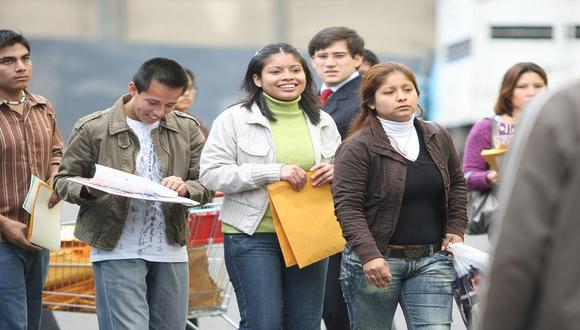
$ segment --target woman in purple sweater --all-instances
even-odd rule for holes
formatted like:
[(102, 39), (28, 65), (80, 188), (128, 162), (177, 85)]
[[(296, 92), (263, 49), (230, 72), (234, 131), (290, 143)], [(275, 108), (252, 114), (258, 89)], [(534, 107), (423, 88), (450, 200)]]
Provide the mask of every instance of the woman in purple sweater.
[(496, 187), (498, 183), (498, 173), (490, 168), (481, 155), (483, 149), (507, 148), (515, 127), (523, 109), (532, 98), (545, 89), (548, 83), (546, 72), (538, 64), (527, 62), (514, 64), (504, 75), (494, 110), (495, 114), (493, 117), (485, 118), (474, 124), (468, 136), (464, 150), (463, 169), (466, 176), (469, 190), (485, 190)]

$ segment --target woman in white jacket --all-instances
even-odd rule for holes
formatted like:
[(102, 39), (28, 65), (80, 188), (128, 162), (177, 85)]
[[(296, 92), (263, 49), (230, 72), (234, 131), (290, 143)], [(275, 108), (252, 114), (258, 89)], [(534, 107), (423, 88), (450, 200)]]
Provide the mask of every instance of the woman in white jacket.
[(225, 193), (220, 215), (223, 225), (226, 266), (235, 290), (241, 317), (240, 329), (319, 329), (321, 318), (327, 263), (326, 259), (302, 269), (295, 267), (286, 268), (273, 224), (266, 186), (277, 181), (288, 181), (297, 192), (306, 184), (307, 171), (312, 171), (314, 186), (333, 181), (333, 155), (340, 142), (340, 135), (331, 117), (318, 109), (316, 90), (306, 61), (292, 45), (282, 43), (268, 45), (259, 50), (250, 61), (243, 83), (247, 97), (239, 103), (227, 109), (215, 120), (201, 156), (201, 182), (209, 189), (221, 191)]

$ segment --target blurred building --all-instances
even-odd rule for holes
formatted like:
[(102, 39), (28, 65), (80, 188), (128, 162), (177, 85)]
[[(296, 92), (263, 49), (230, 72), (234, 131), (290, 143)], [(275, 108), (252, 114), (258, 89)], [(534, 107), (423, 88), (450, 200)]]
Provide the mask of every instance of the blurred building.
[(550, 89), (566, 82), (580, 77), (580, 0), (438, 0), (436, 8), (436, 30), (435, 59), (430, 81), (432, 118), (449, 127), (469, 125), (479, 119), (493, 115), (493, 109), (503, 75), (508, 68), (517, 62), (535, 62), (547, 70)]
[[(311, 37), (323, 27), (345, 25), (357, 30), (365, 40), (366, 46), (376, 52), (382, 60), (394, 60), (407, 64), (417, 72), (422, 86), (427, 85), (433, 58), (434, 22), (435, 1), (411, 0), (403, 2), (391, 0), (116, 0), (1, 0), (0, 27), (20, 31), (32, 41), (33, 60), (35, 67), (31, 88), (49, 97), (56, 104), (60, 127), (66, 139), (75, 121), (81, 116), (109, 106), (127, 89), (127, 84), (138, 65), (150, 57), (163, 56), (172, 58), (195, 71), (199, 95), (191, 113), (210, 125), (217, 115), (240, 97), (239, 86), (249, 60), (258, 48), (270, 42), (285, 41), (295, 45), (306, 55), (306, 47)], [(423, 87), (424, 96), (429, 95)]]

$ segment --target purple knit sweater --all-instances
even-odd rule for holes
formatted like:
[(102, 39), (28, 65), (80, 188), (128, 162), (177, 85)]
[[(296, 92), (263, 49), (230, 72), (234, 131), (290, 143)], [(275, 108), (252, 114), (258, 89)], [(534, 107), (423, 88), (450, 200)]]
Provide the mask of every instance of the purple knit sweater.
[(462, 164), (464, 173), (471, 173), (468, 177), (467, 183), (469, 190), (484, 190), (490, 188), (490, 183), (487, 182), (486, 176), (489, 166), (480, 154), (483, 149), (492, 149), (492, 119), (488, 118), (485, 118), (474, 124), (467, 138), (464, 150), (463, 166)]

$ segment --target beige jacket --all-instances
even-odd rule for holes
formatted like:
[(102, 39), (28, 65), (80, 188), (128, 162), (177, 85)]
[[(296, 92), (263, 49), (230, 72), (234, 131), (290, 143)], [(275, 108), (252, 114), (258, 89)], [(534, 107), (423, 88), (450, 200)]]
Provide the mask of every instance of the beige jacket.
[[(280, 170), (284, 164), (276, 163), (276, 153), (271, 130), (268, 119), (262, 115), (258, 107), (254, 104), (250, 110), (243, 108), (239, 104), (231, 107), (224, 111), (214, 122), (201, 156), (201, 166), (200, 181), (210, 189), (224, 192), (224, 198), (220, 215), (220, 220), (235, 227), (244, 233), (253, 234), (266, 211), (269, 201), (266, 186), (271, 183), (280, 181)], [(321, 119), (319, 124), (315, 126), (307, 119), (315, 153), (315, 160), (317, 164), (323, 162), (329, 163), (333, 161), (335, 151), (340, 143), (340, 136), (336, 126), (330, 115), (321, 111)]]

